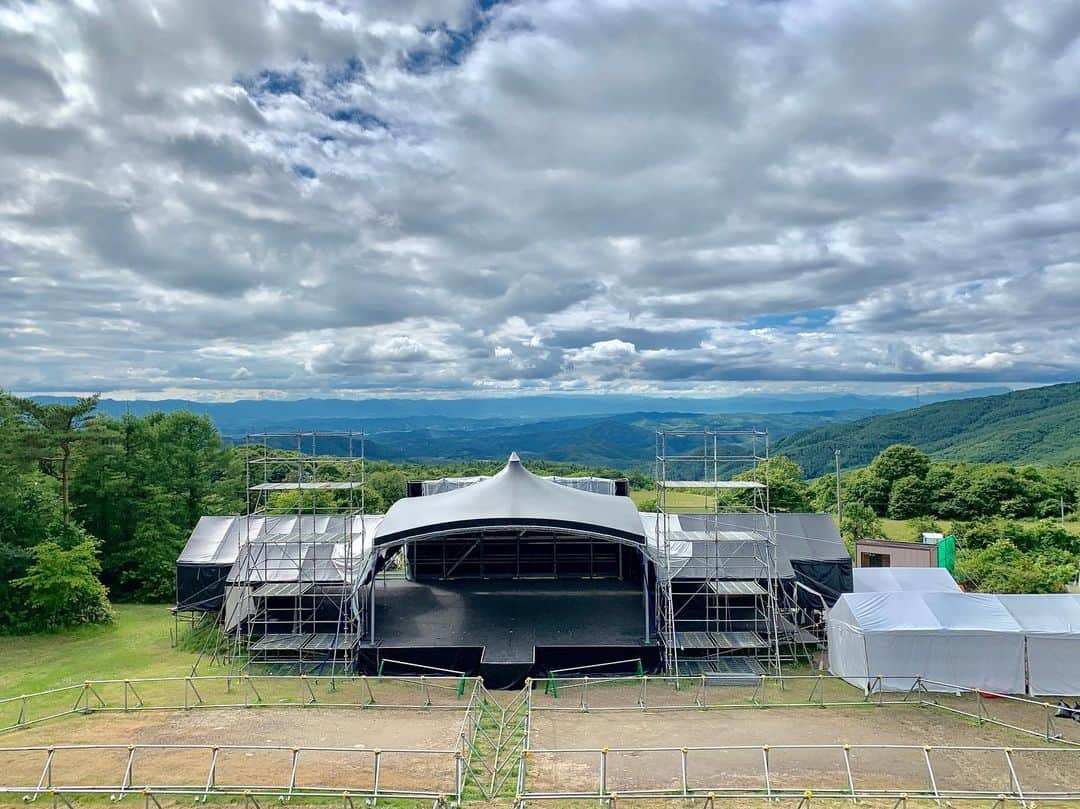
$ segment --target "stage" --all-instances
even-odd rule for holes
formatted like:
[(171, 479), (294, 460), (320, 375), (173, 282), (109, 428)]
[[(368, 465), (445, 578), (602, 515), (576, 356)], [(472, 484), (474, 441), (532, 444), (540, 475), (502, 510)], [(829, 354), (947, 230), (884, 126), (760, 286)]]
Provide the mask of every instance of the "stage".
[(652, 667), (656, 657), (655, 631), (651, 626), (647, 643), (645, 619), (653, 614), (651, 601), (647, 610), (640, 586), (614, 580), (516, 580), (420, 582), (393, 580), (376, 584), (375, 644), (360, 645), (361, 661), (384, 661), (387, 672), (399, 661), (448, 668), (504, 681), (559, 668), (641, 658), (643, 666)]

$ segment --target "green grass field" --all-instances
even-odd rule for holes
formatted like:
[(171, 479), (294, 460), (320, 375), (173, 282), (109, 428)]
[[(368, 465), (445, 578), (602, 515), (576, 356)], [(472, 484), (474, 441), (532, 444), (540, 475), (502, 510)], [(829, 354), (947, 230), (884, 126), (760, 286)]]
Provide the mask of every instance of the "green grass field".
[[(668, 491), (666, 496), (669, 509), (712, 511), (714, 499), (712, 495), (688, 491)], [(630, 496), (639, 508), (646, 504), (650, 504), (656, 501), (657, 494), (654, 489), (647, 490), (631, 490)]]
[(85, 626), (64, 632), (12, 637), (0, 637), (0, 698), (79, 683), (87, 679), (129, 678), (188, 674), (198, 655), (172, 648), (169, 636), (173, 623), (168, 606), (123, 604), (115, 606), (116, 618), (110, 626)]

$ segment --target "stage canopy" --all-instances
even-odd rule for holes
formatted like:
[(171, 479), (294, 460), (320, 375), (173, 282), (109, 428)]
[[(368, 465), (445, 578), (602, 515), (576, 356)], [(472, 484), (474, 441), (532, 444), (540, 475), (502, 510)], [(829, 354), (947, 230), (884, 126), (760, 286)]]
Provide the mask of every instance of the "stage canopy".
[(830, 671), (853, 684), (866, 689), (908, 690), (919, 675), (928, 690), (947, 691), (959, 686), (1012, 694), (1025, 692), (1025, 636), (1022, 628), (996, 596), (984, 594), (906, 591), (849, 593), (842, 596), (828, 613), (827, 625)]
[(637, 543), (644, 543), (644, 534), (638, 513), (632, 499), (578, 490), (539, 477), (526, 470), (515, 453), (511, 455), (506, 467), (494, 476), (463, 488), (426, 496), (401, 499), (391, 506), (375, 535), (375, 546), (400, 540), (502, 528), (517, 528), (572, 533)]
[(933, 592), (961, 592), (960, 587), (946, 569), (938, 567), (886, 567), (884, 568), (854, 568), (853, 573), (854, 592), (895, 592), (900, 591)]

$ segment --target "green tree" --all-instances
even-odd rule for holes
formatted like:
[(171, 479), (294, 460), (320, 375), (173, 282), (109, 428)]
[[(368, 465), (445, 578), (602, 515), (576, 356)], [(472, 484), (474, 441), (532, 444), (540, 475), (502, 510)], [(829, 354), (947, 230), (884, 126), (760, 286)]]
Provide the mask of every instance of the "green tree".
[(895, 444), (888, 447), (877, 455), (871, 463), (869, 468), (874, 475), (881, 479), (892, 483), (902, 478), (912, 476), (921, 480), (925, 478), (930, 467), (930, 459), (925, 453), (913, 446), (904, 444)]
[(914, 476), (907, 476), (894, 481), (891, 486), (888, 512), (890, 517), (897, 519), (907, 519), (926, 515), (929, 507), (929, 494), (925, 482)]
[(869, 508), (878, 516), (887, 514), (890, 492), (889, 482), (879, 477), (868, 468), (856, 470), (841, 477), (844, 506), (845, 513), (849, 502), (861, 503)]
[(862, 503), (854, 502), (844, 506), (844, 514), (840, 529), (841, 535), (844, 540), (850, 554), (854, 555), (855, 542), (860, 539), (881, 537), (882, 533), (881, 523), (874, 511)]
[(86, 623), (99, 623), (111, 621), (112, 615), (106, 589), (97, 578), (100, 571), (95, 540), (80, 530), (68, 527), (70, 548), (52, 539), (30, 549), (33, 560), (25, 576), (14, 581), (14, 586), (23, 593), (27, 603), (29, 619), (35, 629), (52, 629)]
[(175, 580), (173, 565), (195, 523), (204, 515), (239, 513), (242, 509), (242, 467), (236, 451), (223, 448), (220, 436), (208, 418), (179, 410), (168, 414), (155, 413), (144, 417), (98, 418), (92, 426), (96, 440), (86, 442), (72, 481), (72, 496), (77, 515), (102, 542), (103, 579), (118, 599), (162, 600), (171, 596)]
[(69, 486), (72, 456), (78, 443), (87, 436), (83, 430), (98, 404), (99, 395), (79, 399), (73, 404), (42, 404), (30, 399), (6, 395), (12, 407), (19, 417), (15, 422), (19, 427), (16, 446), (24, 453), (38, 462), (43, 472), (58, 479), (61, 486), (61, 503), (63, 524), (68, 525), (70, 518)]
[[(810, 489), (803, 477), (802, 469), (796, 463), (785, 456), (779, 455), (759, 464), (755, 469), (748, 470), (735, 476), (737, 480), (768, 483), (770, 509), (777, 512), (805, 512), (810, 510)], [(740, 499), (743, 506), (751, 506), (752, 493), (744, 493)]]

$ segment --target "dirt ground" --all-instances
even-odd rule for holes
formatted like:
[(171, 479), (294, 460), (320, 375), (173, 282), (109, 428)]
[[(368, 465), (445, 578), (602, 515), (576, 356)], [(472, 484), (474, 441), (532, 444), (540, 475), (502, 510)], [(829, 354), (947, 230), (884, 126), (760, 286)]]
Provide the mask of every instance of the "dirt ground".
[[(848, 787), (842, 749), (784, 749), (791, 745), (916, 745), (917, 749), (850, 750), (851, 769), (857, 787), (868, 789), (923, 790), (929, 786), (923, 748), (927, 744), (940, 790), (1013, 791), (1003, 752), (941, 750), (942, 746), (1037, 748), (1013, 753), (1017, 776), (1025, 792), (1080, 791), (1080, 749), (1053, 749), (1038, 739), (915, 704), (847, 707), (735, 707), (711, 710), (603, 712), (595, 708), (635, 704), (635, 689), (598, 688), (588, 696), (592, 713), (576, 711), (579, 697), (570, 692), (555, 699), (534, 691), (534, 708), (561, 707), (562, 711), (533, 710), (529, 746), (534, 750), (609, 747), (607, 790), (669, 789), (680, 785), (680, 747), (747, 745), (751, 750), (688, 752), (688, 783), (694, 789), (764, 788), (762, 746), (767, 744), (772, 787), (838, 791)], [(146, 711), (66, 717), (0, 736), (0, 748), (73, 744), (117, 744), (118, 750), (56, 752), (53, 781), (69, 786), (116, 786), (122, 781), (128, 744), (195, 745), (268, 745), (349, 748), (345, 752), (300, 754), (297, 786), (361, 790), (372, 786), (375, 747), (381, 749), (380, 784), (387, 789), (452, 791), (455, 758), (449, 753), (393, 753), (390, 749), (447, 750), (454, 748), (464, 714), (461, 710), (326, 708), (311, 706)], [(133, 781), (136, 786), (205, 785), (211, 750), (201, 749), (139, 750), (134, 760)], [(533, 752), (528, 762), (528, 791), (595, 790), (599, 775), (599, 754)], [(219, 752), (216, 784), (279, 787), (289, 783), (291, 752), (247, 749)], [(0, 787), (33, 787), (41, 773), (44, 753), (0, 751)], [(1037, 728), (1044, 708), (999, 702), (986, 706), (989, 713)], [(728, 692), (710, 694), (710, 705), (749, 696)], [(646, 753), (617, 751), (629, 747), (672, 747), (673, 751)], [(657, 691), (654, 698), (690, 700), (693, 694), (664, 695)], [(968, 710), (974, 706), (961, 700), (950, 703)]]
[[(764, 788), (762, 745), (768, 745), (771, 786), (805, 789), (847, 789), (847, 779), (842, 750), (783, 749), (785, 745), (847, 744), (918, 745), (916, 750), (883, 749), (850, 751), (851, 767), (858, 788), (928, 789), (928, 776), (922, 746), (1049, 747), (1039, 740), (916, 705), (848, 708), (783, 708), (664, 712), (533, 712), (529, 745), (533, 750), (548, 749), (752, 745), (753, 750), (688, 752), (688, 782), (693, 789)], [(939, 790), (1011, 790), (1005, 754), (931, 749), (930, 754)], [(676, 787), (681, 783), (679, 752), (608, 752), (607, 787), (610, 791)], [(1015, 752), (1014, 759), (1018, 779), (1027, 792), (1080, 790), (1080, 749), (1067, 751)], [(599, 777), (599, 754), (532, 754), (528, 782), (530, 791), (553, 791), (595, 788)]]
[[(0, 747), (85, 744), (240, 745), (266, 745), (351, 748), (350, 752), (301, 752), (297, 772), (297, 786), (369, 789), (373, 779), (374, 749), (380, 748), (380, 785), (385, 788), (452, 791), (455, 775), (454, 755), (442, 753), (394, 753), (391, 749), (437, 751), (454, 749), (463, 717), (463, 712), (383, 709), (249, 708), (97, 714), (60, 719), (0, 736)], [(133, 781), (137, 786), (205, 785), (212, 751), (205, 747), (196, 749), (139, 750), (134, 760)], [(291, 764), (291, 751), (253, 750), (220, 750), (217, 763), (217, 784), (288, 786)], [(120, 785), (127, 759), (127, 749), (86, 751), (56, 751), (53, 762), (54, 782), (69, 785)], [(45, 760), (44, 752), (0, 752), (0, 786), (19, 787), (36, 784)]]

